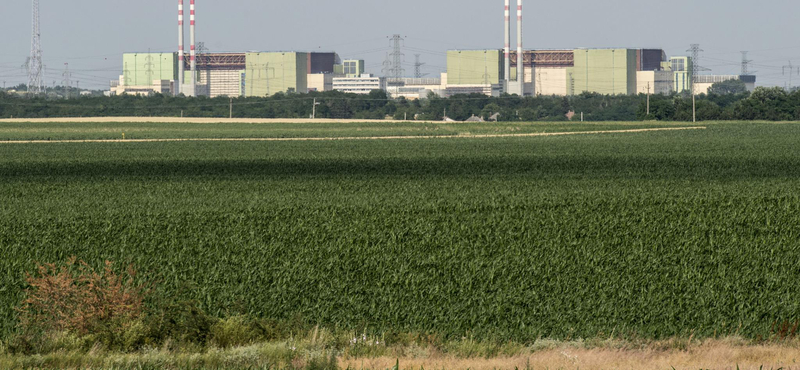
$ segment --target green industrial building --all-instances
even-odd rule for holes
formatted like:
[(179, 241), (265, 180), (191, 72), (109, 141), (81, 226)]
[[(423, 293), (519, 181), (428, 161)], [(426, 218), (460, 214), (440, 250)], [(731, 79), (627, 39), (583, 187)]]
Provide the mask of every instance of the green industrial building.
[(635, 94), (637, 90), (636, 80), (637, 66), (637, 55), (635, 49), (575, 49), (574, 54), (574, 66), (567, 69), (567, 80), (568, 94), (575, 95), (584, 92), (590, 92), (615, 95), (620, 94)]
[(249, 97), (270, 96), (280, 92), (290, 92), (307, 93), (307, 85), (308, 54), (296, 52), (253, 52), (246, 54), (246, 62), (245, 95)]
[(499, 85), (503, 83), (504, 77), (504, 63), (502, 50), (452, 50), (447, 52), (447, 81), (448, 85)]
[(153, 81), (160, 80), (168, 80), (172, 81), (177, 80), (178, 70), (178, 60), (177, 53), (125, 53), (123, 56), (123, 79), (122, 84), (125, 86), (149, 86), (153, 85)]
[(674, 91), (678, 93), (687, 92), (691, 92), (692, 88), (693, 73), (694, 73), (692, 65), (692, 58), (684, 56), (685, 57), (674, 57), (670, 58), (670, 68), (674, 75)]
[(339, 65), (334, 65), (334, 74), (339, 75), (343, 75), (349, 78), (353, 78), (358, 77), (365, 73), (365, 60), (345, 60)]

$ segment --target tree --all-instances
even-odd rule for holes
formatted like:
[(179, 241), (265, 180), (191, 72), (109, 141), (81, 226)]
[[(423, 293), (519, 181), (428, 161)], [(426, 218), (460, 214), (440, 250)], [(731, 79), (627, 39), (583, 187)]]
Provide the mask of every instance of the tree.
[(745, 83), (742, 81), (737, 79), (735, 80), (729, 80), (721, 82), (715, 83), (711, 86), (708, 92), (709, 94), (720, 95), (737, 94), (746, 93), (747, 89)]

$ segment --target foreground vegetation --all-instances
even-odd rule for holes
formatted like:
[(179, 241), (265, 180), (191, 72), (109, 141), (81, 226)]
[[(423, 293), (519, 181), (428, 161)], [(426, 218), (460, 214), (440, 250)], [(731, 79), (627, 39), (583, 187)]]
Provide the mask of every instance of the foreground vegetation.
[[(223, 358), (257, 358), (241, 366), (308, 366), (290, 354), (300, 341), (327, 343), (301, 353), (342, 366), (346, 358), (413, 357), (417, 347), (459, 358), (517, 356), (547, 340), (599, 343), (611, 337), (615, 343), (700, 342), (715, 338), (741, 337), (745, 343), (793, 343), (800, 311), (798, 297), (800, 200), (800, 124), (718, 123), (704, 130), (560, 137), (381, 141), (285, 142), (84, 143), (1, 146), (0, 163), (0, 339), (9, 365), (42, 366), (47, 358), (94, 362), (92, 355), (134, 361), (119, 352), (201, 359), (224, 352)], [(37, 263), (62, 263), (74, 256), (101, 272), (106, 260), (114, 261), (120, 275), (129, 264), (136, 270), (131, 283), (147, 292), (140, 314), (111, 331), (70, 329), (26, 339), (19, 308), (32, 285), (25, 275), (36, 271)], [(192, 362), (190, 366), (240, 366), (232, 363)], [(379, 344), (361, 347), (349, 342), (355, 337)], [(264, 347), (287, 355), (277, 362)]]

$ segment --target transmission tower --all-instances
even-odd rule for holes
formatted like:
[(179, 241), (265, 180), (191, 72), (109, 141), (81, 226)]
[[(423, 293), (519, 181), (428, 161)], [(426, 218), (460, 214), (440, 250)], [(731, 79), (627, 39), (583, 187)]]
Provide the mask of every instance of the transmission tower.
[(748, 75), (750, 74), (749, 69), (749, 64), (753, 61), (747, 59), (748, 53), (748, 51), (743, 51), (741, 52), (742, 56), (742, 62), (741, 75)]
[(793, 76), (796, 74), (800, 75), (800, 67), (794, 66), (790, 60), (788, 65), (782, 66), (782, 75), (786, 76), (788, 70), (788, 86), (785, 86), (785, 90), (790, 92), (794, 89), (793, 82)]
[(44, 92), (43, 69), (41, 42), (39, 8), (39, 0), (32, 0), (32, 32), (31, 53), (27, 63), (28, 81), (28, 92), (34, 94), (39, 94)]
[(64, 80), (62, 80), (62, 84), (65, 88), (65, 98), (69, 100), (69, 94), (71, 86), (71, 74), (69, 70), (69, 66), (68, 63), (65, 63), (65, 71), (61, 74), (64, 78)]
[(391, 37), (393, 47), (393, 51), (390, 55), (392, 64), (390, 70), (390, 75), (393, 79), (395, 83), (399, 82), (402, 78), (405, 71), (402, 66), (404, 55), (401, 50), (404, 39), (400, 34), (396, 34)]
[(692, 68), (692, 72), (691, 91), (693, 95), (694, 93), (695, 86), (697, 79), (697, 74), (700, 70), (699, 62), (699, 56), (702, 51), (699, 44), (691, 44), (690, 49), (686, 51), (691, 53), (692, 63), (691, 61)]
[(386, 56), (386, 58), (383, 63), (382, 73), (386, 76), (388, 76), (391, 74), (392, 66), (392, 61), (390, 57), (390, 55), (387, 51)]
[(148, 48), (148, 53), (145, 59), (145, 73), (147, 77), (147, 81), (148, 85), (152, 84), (153, 82), (154, 73), (153, 68), (154, 70), (155, 64), (153, 63), (153, 59), (152, 54)]
[(421, 78), (427, 75), (428, 74), (423, 74), (421, 70), (421, 67), (425, 65), (427, 63), (422, 63), (420, 62), (420, 58), (421, 54), (415, 54), (415, 65), (414, 63), (415, 71), (415, 78)]

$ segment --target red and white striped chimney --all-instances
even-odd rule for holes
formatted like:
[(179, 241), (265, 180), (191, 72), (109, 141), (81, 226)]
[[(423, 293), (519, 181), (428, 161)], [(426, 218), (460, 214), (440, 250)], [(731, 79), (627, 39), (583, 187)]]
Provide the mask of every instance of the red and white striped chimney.
[(190, 0), (190, 41), (191, 45), (190, 56), (191, 80), (191, 94), (193, 97), (197, 97), (196, 86), (197, 75), (196, 72), (196, 50), (195, 27), (195, 0)]
[(504, 83), (503, 92), (508, 93), (510, 77), (510, 52), (511, 34), (510, 7), (510, 0), (505, 0), (505, 8), (504, 12), (505, 18), (505, 25), (504, 23), (505, 32), (504, 61), (505, 61), (504, 78)]
[(179, 44), (178, 55), (178, 78), (177, 85), (175, 89), (175, 94), (177, 95), (181, 94), (182, 86), (184, 83), (184, 16), (184, 0), (178, 0), (178, 30), (179, 36), (178, 40)]
[(523, 44), (523, 0), (518, 0), (518, 18), (517, 22), (518, 30), (517, 65), (517, 82), (519, 85), (519, 96), (524, 96), (524, 77), (525, 69), (524, 65)]

